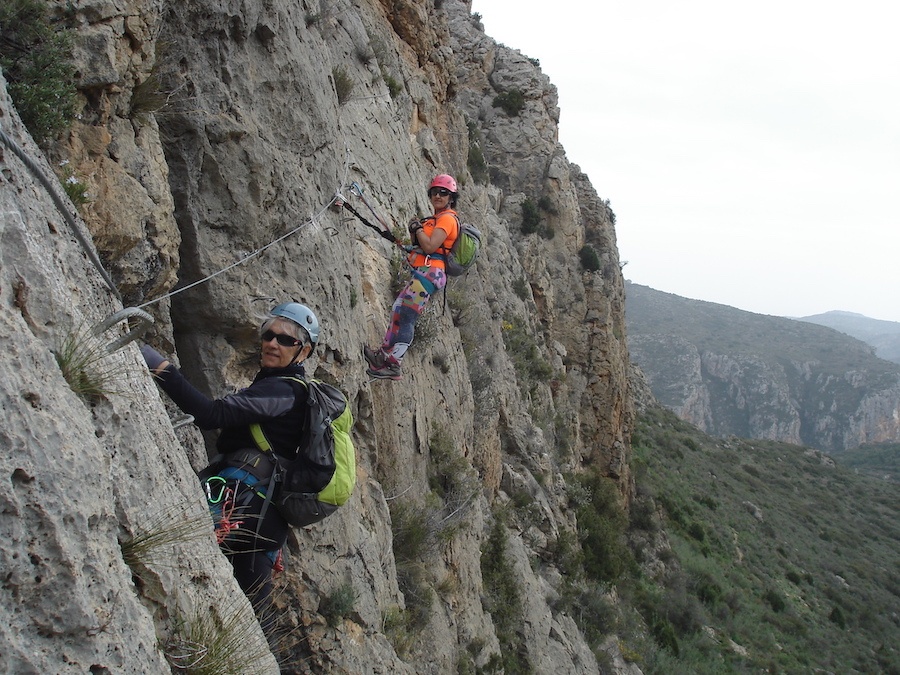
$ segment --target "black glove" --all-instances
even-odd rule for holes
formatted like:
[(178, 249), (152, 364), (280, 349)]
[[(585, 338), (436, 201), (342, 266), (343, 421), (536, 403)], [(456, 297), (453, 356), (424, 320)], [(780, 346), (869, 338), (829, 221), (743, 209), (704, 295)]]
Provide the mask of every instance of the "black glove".
[(150, 371), (155, 371), (163, 362), (169, 360), (153, 348), (145, 344), (140, 349), (142, 355)]
[(414, 219), (409, 222), (408, 226), (408, 230), (411, 238), (414, 243), (416, 242), (416, 232), (424, 227), (418, 219)]

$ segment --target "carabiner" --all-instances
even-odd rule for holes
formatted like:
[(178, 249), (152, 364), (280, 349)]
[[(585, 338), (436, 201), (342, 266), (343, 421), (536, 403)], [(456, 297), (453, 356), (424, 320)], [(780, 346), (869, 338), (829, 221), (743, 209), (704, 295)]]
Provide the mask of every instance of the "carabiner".
[[(208, 502), (211, 504), (217, 504), (222, 501), (227, 484), (227, 480), (220, 476), (211, 476), (204, 481), (204, 485)], [(214, 488), (211, 485), (212, 481), (218, 481), (222, 483)], [(218, 493), (214, 498), (213, 493), (214, 490), (218, 490)]]

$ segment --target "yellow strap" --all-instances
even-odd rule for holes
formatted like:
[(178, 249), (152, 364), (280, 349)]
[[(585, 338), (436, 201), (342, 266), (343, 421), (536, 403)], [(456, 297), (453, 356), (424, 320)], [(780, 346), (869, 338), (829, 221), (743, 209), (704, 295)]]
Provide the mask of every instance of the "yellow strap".
[[(252, 437), (258, 448), (264, 452), (272, 452), (272, 447), (265, 436), (261, 426), (259, 423), (251, 423), (249, 426)], [(293, 376), (286, 376), (281, 379), (293, 380), (306, 386), (306, 382), (301, 378)]]
[(261, 426), (259, 423), (251, 423), (250, 428), (251, 434), (259, 449), (264, 452), (270, 452), (272, 449), (270, 444), (265, 436)]

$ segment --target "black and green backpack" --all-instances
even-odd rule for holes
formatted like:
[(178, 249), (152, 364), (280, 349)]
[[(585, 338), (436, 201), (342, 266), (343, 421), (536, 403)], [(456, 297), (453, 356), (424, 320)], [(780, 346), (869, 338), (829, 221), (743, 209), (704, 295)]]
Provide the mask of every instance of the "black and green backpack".
[(482, 241), (483, 236), (479, 229), (469, 223), (462, 223), (455, 213), (453, 215), (456, 221), (458, 229), (457, 236), (451, 248), (440, 247), (437, 252), (430, 254), (430, 257), (444, 261), (446, 275), (453, 277), (462, 276), (474, 265), (481, 251)]
[[(274, 459), (275, 468), (270, 478), (267, 494), (280, 513), (291, 525), (302, 527), (319, 521), (335, 511), (350, 498), (356, 481), (356, 461), (355, 450), (350, 434), (353, 423), (352, 412), (344, 394), (333, 386), (315, 379), (305, 380), (298, 377), (284, 377), (306, 388), (307, 416), (304, 435), (299, 446), (297, 460), (289, 461), (275, 455), (259, 424), (249, 426), (258, 449), (269, 459)], [(311, 482), (311, 476), (318, 477)]]

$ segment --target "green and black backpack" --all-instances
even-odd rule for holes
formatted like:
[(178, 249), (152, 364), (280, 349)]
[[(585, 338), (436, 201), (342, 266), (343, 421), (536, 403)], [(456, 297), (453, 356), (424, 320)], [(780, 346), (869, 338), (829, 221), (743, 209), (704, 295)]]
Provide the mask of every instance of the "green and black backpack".
[(302, 527), (319, 521), (335, 511), (350, 498), (356, 481), (356, 454), (350, 434), (353, 423), (352, 412), (344, 394), (333, 386), (315, 379), (305, 380), (298, 377), (283, 377), (305, 388), (307, 408), (306, 430), (299, 447), (297, 459), (290, 461), (275, 455), (259, 424), (254, 424), (249, 428), (258, 447), (270, 460), (274, 459), (275, 468), (270, 478), (267, 496), (285, 519), (292, 525)]
[(458, 231), (457, 236), (452, 246), (449, 250), (443, 247), (439, 248), (439, 252), (430, 256), (443, 260), (445, 264), (445, 271), (448, 276), (454, 277), (464, 275), (475, 263), (480, 253), (483, 235), (475, 226), (469, 223), (462, 223), (458, 216), (454, 214), (457, 223)]

